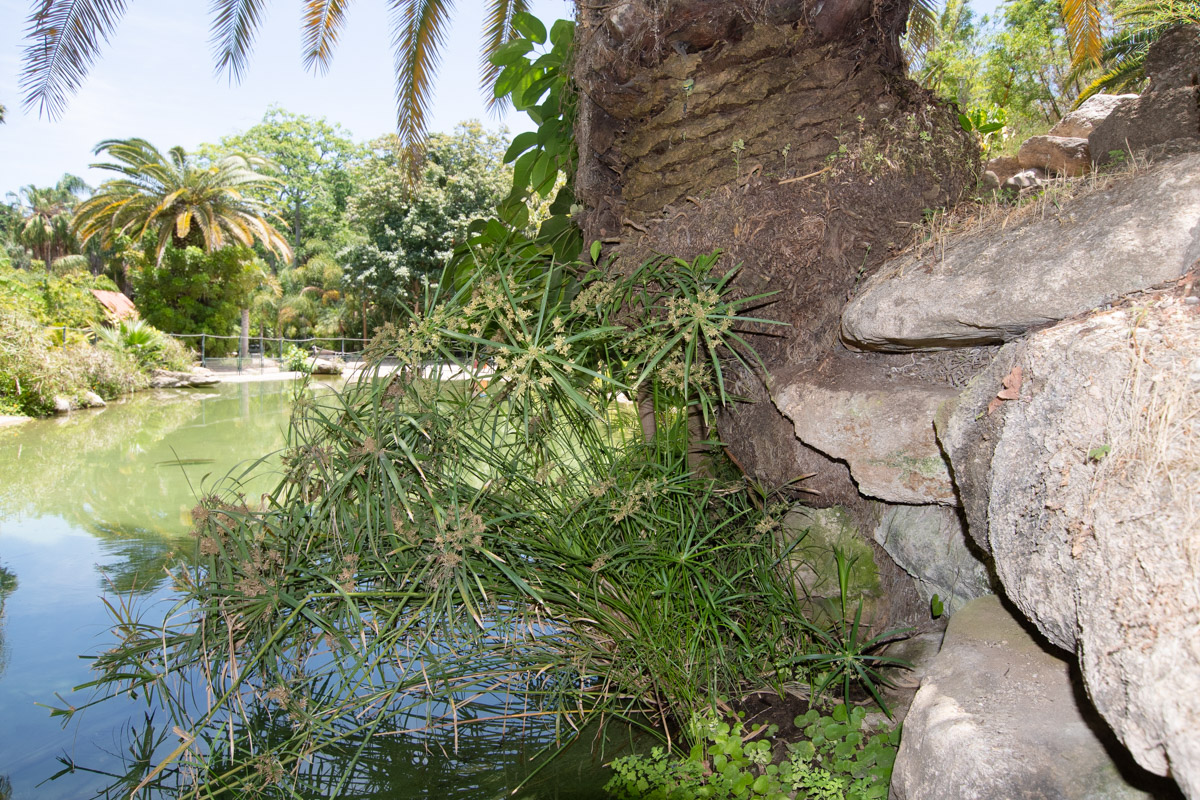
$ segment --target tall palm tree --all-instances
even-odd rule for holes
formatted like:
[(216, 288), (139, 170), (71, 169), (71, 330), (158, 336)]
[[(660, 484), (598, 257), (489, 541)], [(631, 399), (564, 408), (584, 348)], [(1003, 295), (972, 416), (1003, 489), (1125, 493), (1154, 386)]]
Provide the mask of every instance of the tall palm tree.
[(79, 252), (80, 244), (75, 237), (70, 225), (72, 214), (81, 197), (89, 188), (83, 180), (70, 174), (65, 174), (54, 187), (24, 186), (14, 197), (14, 206), (23, 220), (16, 232), (16, 241), (30, 250), (35, 258), (40, 259), (48, 266), (56, 259), (66, 255)]
[(285, 237), (271, 223), (277, 217), (248, 192), (277, 182), (255, 169), (267, 166), (262, 160), (233, 155), (206, 166), (196, 164), (181, 147), (173, 148), (165, 155), (145, 139), (135, 139), (102, 141), (95, 149), (95, 155), (106, 154), (116, 161), (95, 163), (90, 166), (118, 173), (121, 177), (107, 181), (75, 210), (73, 228), (84, 243), (98, 236), (106, 246), (125, 234), (137, 241), (149, 236), (156, 239), (156, 257), (159, 263), (168, 242), (180, 247), (194, 245), (212, 251), (234, 243), (250, 246), (256, 241), (287, 259), (291, 251)]
[[(122, 176), (103, 183), (91, 197), (77, 208), (72, 225), (83, 243), (97, 237), (105, 244), (113, 244), (120, 235), (140, 240), (148, 236), (156, 240), (156, 259), (160, 264), (168, 242), (180, 247), (195, 245), (211, 252), (232, 244), (252, 245), (255, 241), (289, 261), (292, 255), (288, 242), (270, 220), (278, 218), (248, 192), (277, 182), (255, 169), (267, 166), (264, 160), (231, 155), (207, 166), (195, 164), (181, 147), (174, 147), (165, 155), (143, 138), (122, 140), (107, 140), (96, 146), (95, 155), (110, 155), (116, 162), (97, 163), (90, 166), (115, 172)], [(240, 353), (245, 357), (248, 347), (249, 308), (242, 308)]]
[[(41, 112), (55, 119), (65, 110), (68, 97), (80, 87), (103, 44), (109, 40), (125, 11), (129, 0), (31, 0), (22, 86), (27, 106), (37, 106)], [(424, 138), (431, 94), (453, 6), (453, 0), (389, 0), (396, 75), (397, 132), (410, 151)], [(226, 72), (236, 81), (244, 72), (268, 0), (212, 0), (212, 39), (218, 72)], [(342, 29), (349, 0), (303, 0), (304, 67), (317, 72), (326, 72)], [(514, 14), (528, 10), (529, 0), (488, 0), (482, 26), (481, 85), (489, 92), (498, 70), (487, 57), (514, 36)]]

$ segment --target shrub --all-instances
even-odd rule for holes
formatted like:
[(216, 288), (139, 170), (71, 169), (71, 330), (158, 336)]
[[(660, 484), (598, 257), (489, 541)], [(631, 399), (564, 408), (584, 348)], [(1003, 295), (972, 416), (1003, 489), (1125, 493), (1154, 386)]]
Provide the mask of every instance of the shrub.
[(312, 368), (312, 362), (309, 356), (304, 350), (289, 343), (286, 347), (281, 358), (280, 365), (285, 370), (298, 372), (306, 374), (311, 374)]

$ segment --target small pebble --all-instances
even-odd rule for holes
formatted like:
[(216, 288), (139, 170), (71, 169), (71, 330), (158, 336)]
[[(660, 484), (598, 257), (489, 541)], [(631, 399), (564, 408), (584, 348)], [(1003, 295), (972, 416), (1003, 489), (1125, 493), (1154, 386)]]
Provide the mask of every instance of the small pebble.
[(1200, 304), (1200, 297), (1192, 295), (1184, 298), (1183, 302), (1187, 305), (1195, 305)]

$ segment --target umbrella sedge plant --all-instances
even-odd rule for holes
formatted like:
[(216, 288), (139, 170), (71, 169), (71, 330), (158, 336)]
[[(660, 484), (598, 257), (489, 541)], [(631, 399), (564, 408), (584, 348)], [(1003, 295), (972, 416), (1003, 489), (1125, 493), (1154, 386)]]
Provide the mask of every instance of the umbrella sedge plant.
[[(766, 298), (730, 299), (732, 270), (721, 272), (717, 253), (689, 261), (661, 256), (624, 273), (610, 264), (560, 264), (539, 253), (496, 249), (450, 272), (404, 325), (382, 329), (368, 348), (369, 374), (333, 393), (298, 393), (276, 489), (257, 500), (229, 492), (206, 497), (194, 511), (195, 554), (172, 568), (177, 598), (164, 615), (113, 602), (118, 641), (94, 661), (96, 702), (121, 693), (146, 699), (159, 733), (134, 736), (155, 752), (138, 754), (120, 785), (171, 796), (366, 796), (381, 771), (379, 748), (399, 736), (434, 742), (448, 750), (465, 743), (472, 725), (535, 733), (550, 744), (569, 742), (595, 720), (621, 718), (665, 734), (717, 698), (762, 685), (779, 665), (808, 650), (812, 635), (801, 623), (804, 604), (780, 564), (776, 508), (761, 503), (732, 470), (689, 468), (688, 412), (708, 418), (731, 399), (725, 379), (729, 361), (758, 366), (740, 331), (757, 320), (742, 313)], [(647, 439), (630, 399), (642, 391), (654, 401), (655, 434)]]

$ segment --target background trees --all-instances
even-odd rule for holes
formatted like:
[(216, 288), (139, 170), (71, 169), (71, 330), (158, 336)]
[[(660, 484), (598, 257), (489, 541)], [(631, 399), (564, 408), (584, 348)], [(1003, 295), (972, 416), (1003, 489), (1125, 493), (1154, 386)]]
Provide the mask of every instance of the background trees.
[(12, 230), (15, 243), (27, 248), (48, 267), (57, 259), (67, 255), (80, 252), (80, 243), (71, 229), (71, 216), (81, 197), (89, 191), (87, 184), (76, 176), (65, 174), (54, 187), (38, 187), (31, 185), (23, 187), (14, 195), (10, 196), (17, 221)]
[(349, 132), (325, 120), (290, 113), (280, 107), (271, 107), (260, 122), (243, 133), (224, 137), (215, 145), (203, 149), (218, 160), (222, 155), (239, 154), (260, 157), (272, 165), (277, 182), (251, 191), (253, 195), (285, 219), (291, 231), (291, 248), (298, 255), (306, 239), (334, 240), (339, 232), (348, 197), (352, 190), (351, 169), (364, 152), (364, 148), (351, 140)]

